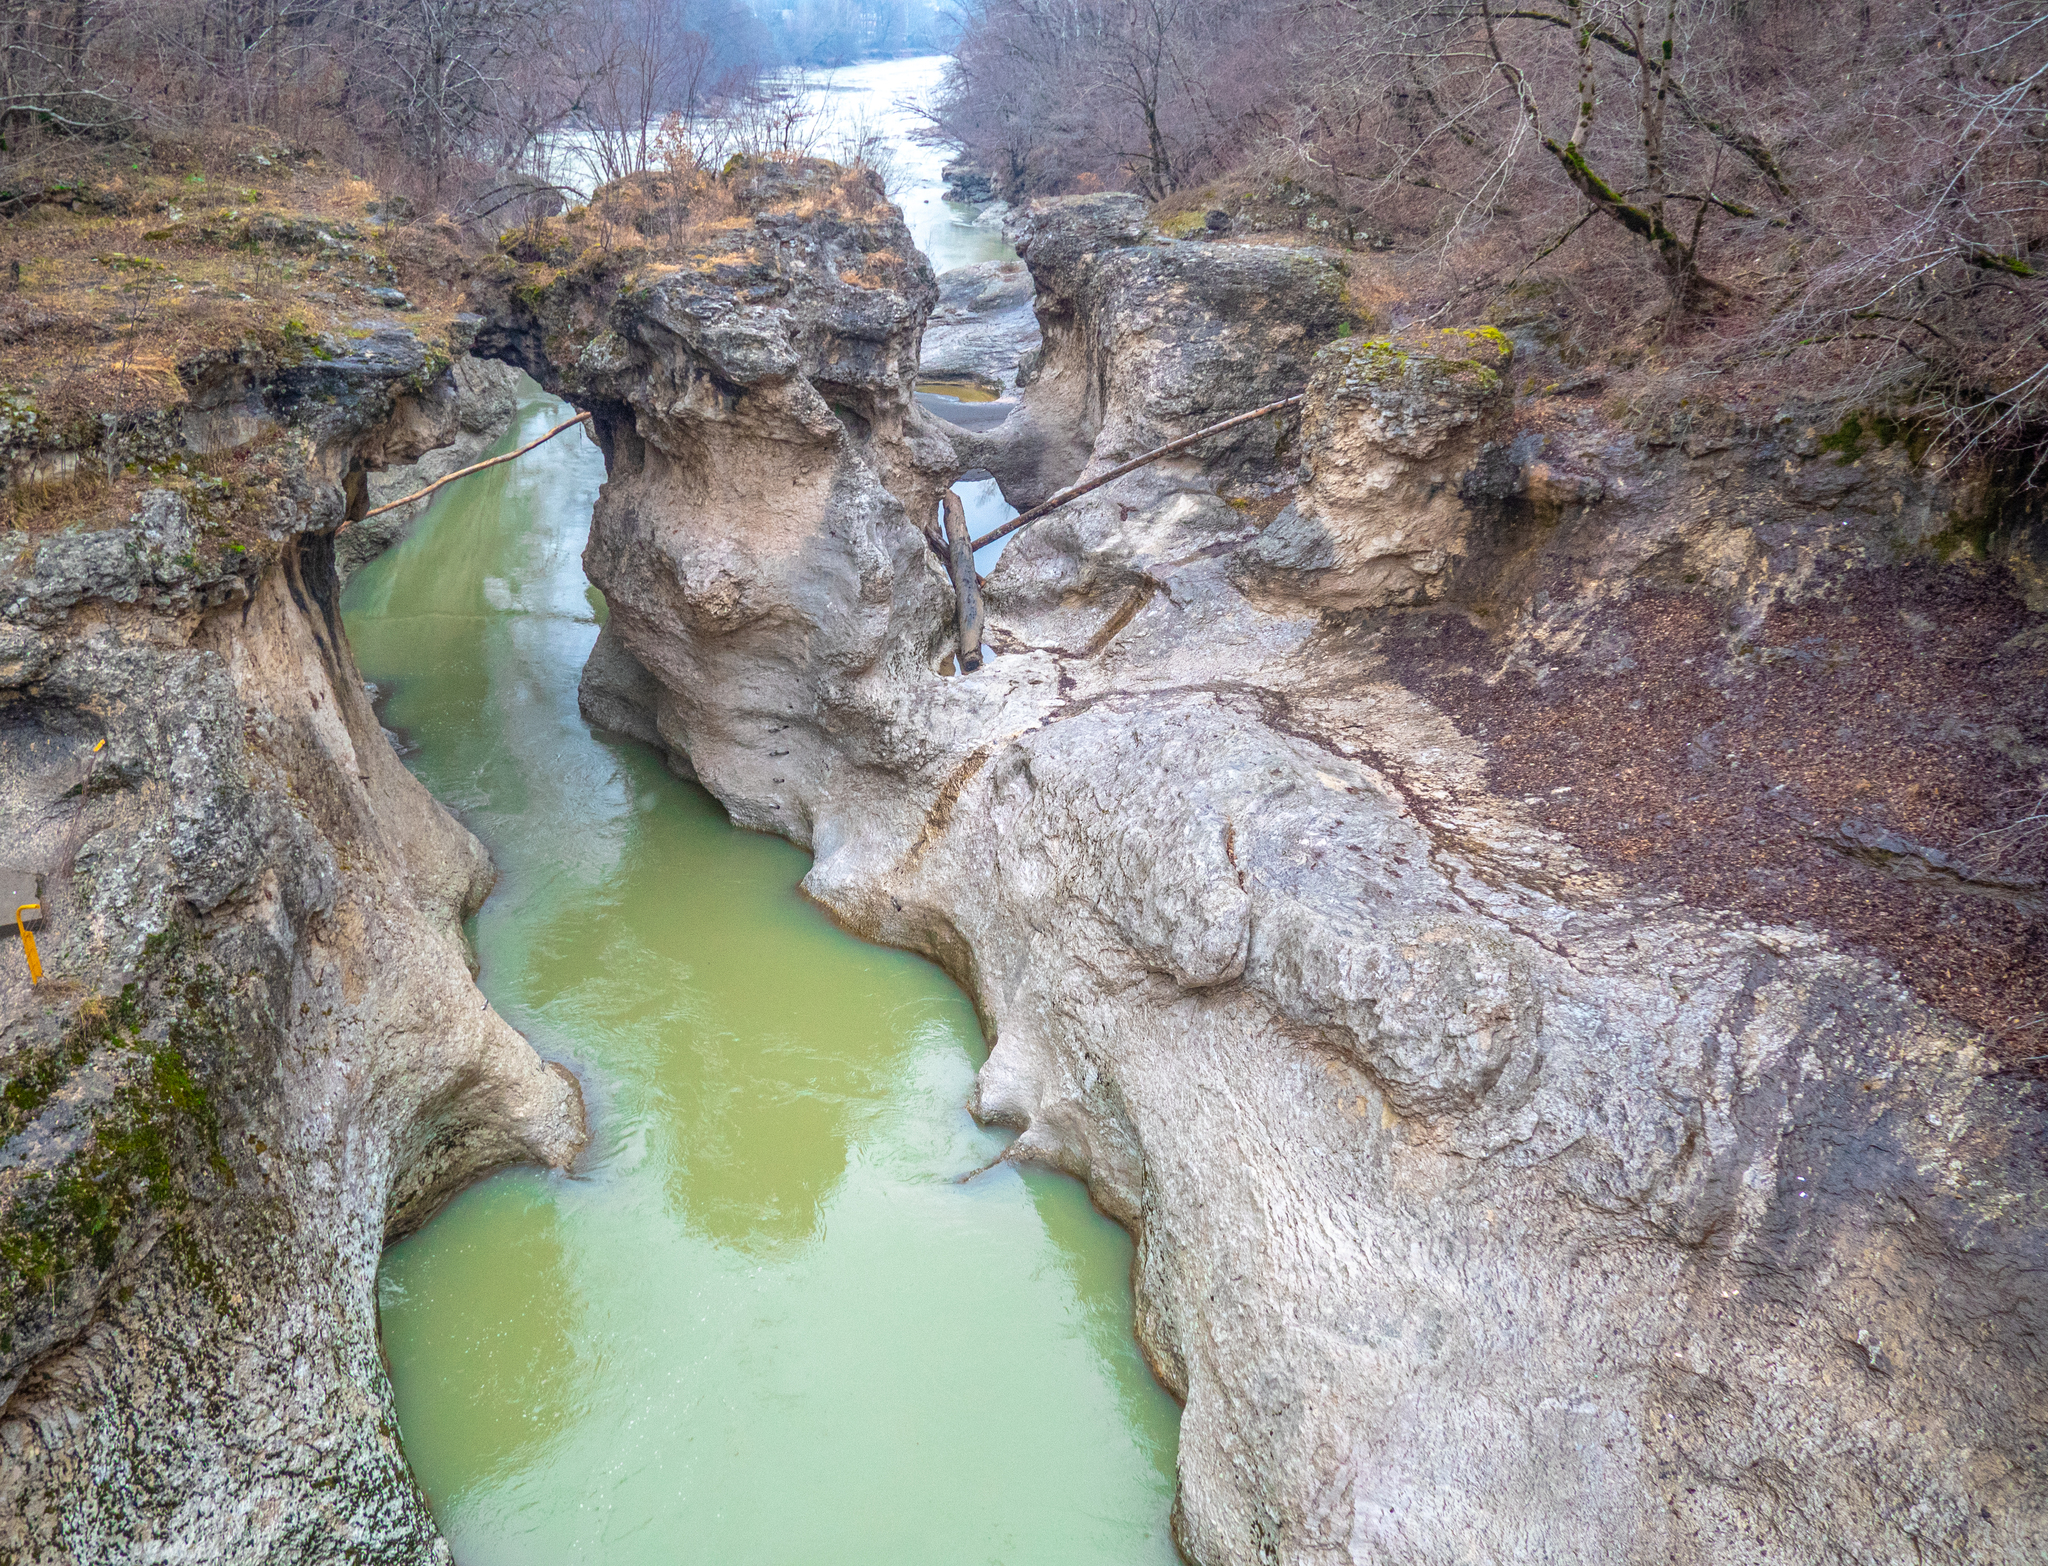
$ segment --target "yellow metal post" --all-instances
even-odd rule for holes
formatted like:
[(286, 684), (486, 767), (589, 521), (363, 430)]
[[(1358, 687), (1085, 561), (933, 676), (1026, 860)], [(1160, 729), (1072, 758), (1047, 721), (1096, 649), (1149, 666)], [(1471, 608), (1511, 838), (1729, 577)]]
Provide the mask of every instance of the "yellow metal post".
[(42, 975), (38, 949), (32, 932), (27, 928), (23, 916), (28, 911), (41, 911), (39, 903), (27, 903), (17, 907), (15, 915), (32, 984), (39, 983)]

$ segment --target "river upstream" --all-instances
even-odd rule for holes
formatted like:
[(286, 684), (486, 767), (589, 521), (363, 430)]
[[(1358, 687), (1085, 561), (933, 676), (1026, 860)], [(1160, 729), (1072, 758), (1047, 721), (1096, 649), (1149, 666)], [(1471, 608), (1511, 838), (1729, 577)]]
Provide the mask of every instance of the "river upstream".
[[(796, 889), (807, 860), (787, 843), (734, 829), (714, 801), (637, 746), (596, 736), (576, 713), (575, 686), (603, 611), (579, 564), (603, 463), (580, 431), (445, 491), (407, 540), (353, 578), (344, 605), (358, 658), (414, 771), (484, 839), (502, 875), (473, 928), (488, 1000), (545, 1053), (577, 1068), (591, 1109), (593, 1143), (572, 1176), (512, 1170), (473, 1187), (384, 1259), (379, 1302), (405, 1449), (464, 1566), (591, 1561), (936, 1566), (1173, 1562), (1168, 1527), (1178, 1415), (1132, 1343), (1128, 1240), (1065, 1178), (1002, 1166), (962, 1184), (1003, 1147), (962, 1108), (984, 1048), (969, 1001), (929, 963), (844, 936)], [(987, 231), (957, 232), (937, 189), (938, 153), (904, 145), (897, 197), (940, 267), (992, 255)], [(864, 66), (837, 83), (883, 112), (934, 74), (936, 61)], [(538, 392), (523, 404), (506, 449), (567, 414)]]

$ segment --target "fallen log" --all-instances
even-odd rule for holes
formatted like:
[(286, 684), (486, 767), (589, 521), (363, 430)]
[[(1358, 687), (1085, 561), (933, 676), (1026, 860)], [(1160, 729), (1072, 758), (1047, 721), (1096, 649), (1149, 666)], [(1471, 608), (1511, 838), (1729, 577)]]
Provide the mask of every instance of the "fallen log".
[(1003, 538), (1054, 510), (1115, 479), (1233, 428), (1299, 405), (1304, 400), (1300, 393), (1223, 420), (1142, 454), (1092, 479), (1059, 492), (972, 542), (972, 549), (976, 551)]
[(428, 497), (443, 486), (488, 468), (514, 460), (576, 425), (590, 420), (594, 416), (588, 411), (577, 414), (571, 419), (555, 426), (542, 435), (513, 451), (460, 469), (437, 480), (420, 490), (365, 513), (362, 518), (345, 520), (336, 531), (340, 531), (358, 520), (366, 520)]

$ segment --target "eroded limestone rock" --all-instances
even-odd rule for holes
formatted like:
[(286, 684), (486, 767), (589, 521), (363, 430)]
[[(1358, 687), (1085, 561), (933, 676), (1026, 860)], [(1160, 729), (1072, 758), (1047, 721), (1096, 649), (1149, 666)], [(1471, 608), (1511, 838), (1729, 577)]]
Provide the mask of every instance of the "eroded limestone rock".
[[(969, 988), (993, 1038), (977, 1111), (1020, 1132), (1010, 1154), (1067, 1169), (1137, 1235), (1138, 1336), (1184, 1406), (1176, 1532), (1194, 1562), (2020, 1560), (2048, 1549), (2040, 1292), (2048, 1195), (2025, 1085), (1990, 1071), (1982, 1036), (1920, 1003), (1885, 965), (1824, 935), (1647, 897), (1590, 863), (1527, 802), (1493, 793), (1480, 743), (1387, 669), (1357, 610), (1557, 577), (1543, 541), (1566, 511), (1572, 549), (1613, 566), (1606, 592), (1667, 549), (1654, 506), (1587, 514), (1610, 499), (1649, 495), (1643, 457), (1590, 498), (1563, 457), (1496, 438), (1495, 361), (1478, 352), (1390, 362), (1340, 344), (1333, 270), (1319, 257), (1152, 243), (1128, 198), (1092, 198), (1030, 214), (1048, 367), (1005, 432), (952, 449), (1029, 495), (1161, 438), (1304, 386), (1321, 347), (1297, 518), (1312, 514), (1330, 547), (1312, 560), (1255, 542), (1288, 431), (1127, 476), (1020, 535), (988, 582), (994, 658), (972, 676), (938, 674), (950, 599), (913, 529), (947, 463), (903, 408), (921, 306), (914, 286), (883, 281), (870, 299), (759, 276), (744, 365), (710, 327), (743, 311), (726, 286), (665, 280), (560, 292), (541, 370), (607, 400), (614, 462), (588, 558), (614, 614), (591, 678), (615, 685), (624, 658), (653, 677), (651, 728), (744, 823), (782, 831), (817, 855), (805, 886), (856, 933), (930, 953)], [(835, 427), (821, 416), (841, 336), (871, 373)], [(1292, 277), (1324, 313), (1249, 308), (1261, 287)], [(1728, 530), (1697, 520), (1688, 547), (1727, 548)], [(1529, 598), (1532, 625), (1583, 611)]]
[(939, 302), (928, 323), (921, 344), (921, 372), (927, 379), (978, 381), (998, 388), (1007, 400), (1016, 397), (1020, 362), (1036, 353), (1041, 337), (1033, 305), (1033, 285), (1029, 272), (1018, 262), (981, 262), (938, 274)]
[(1502, 444), (1513, 403), (1506, 378), (1512, 347), (1497, 330), (1413, 330), (1392, 339), (1349, 339), (1325, 346), (1317, 355), (1302, 415), (1302, 466), (1307, 478), (1290, 505), (1234, 559), (1237, 579), (1255, 591), (1270, 583), (1287, 602), (1318, 608), (1356, 609), (1413, 603), (1442, 594), (1452, 562), (1471, 554), (1486, 456)]
[[(963, 459), (996, 475), (1012, 505), (1028, 507), (1092, 471), (1098, 472), (1226, 416), (1302, 391), (1310, 358), (1350, 317), (1344, 270), (1333, 253), (1283, 247), (1162, 241), (1149, 233), (1142, 201), (1131, 195), (1103, 195), (1037, 204), (1013, 216), (1005, 229), (1032, 272), (1042, 344), (1028, 371), (1029, 394), (1018, 412), (994, 432), (954, 438)], [(1292, 461), (1283, 451), (1290, 424), (1279, 420), (1246, 426), (1204, 444), (1195, 458), (1224, 469), (1270, 479)]]
[(31, 989), (18, 950), (0, 950), (0, 1056), (7, 1078), (0, 1163), (0, 1555), (11, 1561), (416, 1562), (447, 1557), (400, 1452), (377, 1337), (374, 1289), (379, 1253), (472, 1177), (512, 1161), (567, 1165), (584, 1137), (579, 1091), (481, 1001), (460, 927), (494, 879), (485, 851), (401, 766), (372, 712), (337, 613), (332, 539), (368, 462), (414, 458), (443, 422), (416, 402), (428, 356), (403, 334), (335, 346), (305, 365), (198, 366), (188, 421), (208, 437), (263, 433), (248, 481), (268, 496), (259, 514), (224, 522), (195, 491), (151, 490), (126, 527), (0, 541), (0, 841), (44, 876), (43, 983)]

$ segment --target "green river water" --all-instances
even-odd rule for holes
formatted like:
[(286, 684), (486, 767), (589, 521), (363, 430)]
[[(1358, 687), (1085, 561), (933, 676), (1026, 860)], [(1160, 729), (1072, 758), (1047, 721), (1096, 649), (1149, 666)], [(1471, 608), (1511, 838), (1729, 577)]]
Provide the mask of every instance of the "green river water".
[[(477, 1184), (384, 1259), (379, 1304), (404, 1447), (463, 1566), (564, 1562), (884, 1565), (1173, 1562), (1167, 1529), (1178, 1415), (1132, 1343), (1128, 1241), (1069, 1180), (1005, 1167), (957, 1184), (1003, 1146), (962, 1108), (984, 1048), (967, 998), (930, 964), (844, 936), (796, 889), (807, 859), (786, 842), (733, 829), (716, 803), (637, 746), (600, 739), (577, 717), (574, 688), (602, 611), (579, 562), (603, 464), (584, 434), (575, 431), (523, 459), (448, 488), (406, 541), (359, 572), (343, 602), (357, 656), (414, 771), (486, 841), (502, 877), (474, 925), (485, 995), (546, 1054), (576, 1066), (592, 1113), (593, 1144), (571, 1176), (515, 1170)], [(538, 394), (524, 404), (506, 447), (567, 414)]]

